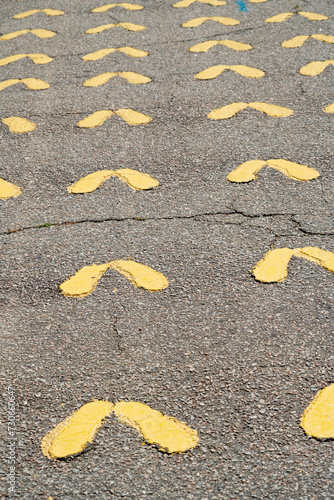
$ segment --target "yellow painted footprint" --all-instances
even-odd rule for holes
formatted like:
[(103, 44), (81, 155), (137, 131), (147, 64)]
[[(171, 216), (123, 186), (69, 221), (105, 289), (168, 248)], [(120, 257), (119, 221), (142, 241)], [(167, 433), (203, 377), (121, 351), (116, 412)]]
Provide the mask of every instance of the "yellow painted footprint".
[(334, 103), (333, 103), (329, 105), (322, 110), (325, 111), (327, 113), (334, 113)]
[(150, 190), (155, 188), (159, 185), (159, 181), (147, 174), (130, 169), (119, 169), (117, 170), (103, 170), (97, 171), (82, 178), (67, 188), (68, 192), (73, 194), (84, 193), (89, 193), (94, 191), (99, 187), (107, 180), (113, 176), (128, 184), (133, 190)]
[(249, 182), (256, 179), (259, 171), (266, 166), (275, 169), (292, 179), (302, 181), (307, 181), (318, 178), (320, 175), (318, 171), (305, 165), (303, 165), (282, 159), (272, 159), (267, 161), (253, 160), (247, 161), (228, 174), (227, 178), (230, 182), (239, 183)]
[[(266, 19), (265, 22), (270, 23), (278, 23), (286, 21), (294, 15), (294, 13), (290, 12), (286, 12), (279, 14)], [(298, 14), (310, 20), (320, 21), (329, 19), (328, 17), (323, 15), (311, 12), (304, 11), (300, 11), (296, 14)]]
[(192, 19), (182, 24), (183, 27), (191, 28), (201, 26), (204, 22), (208, 21), (212, 21), (217, 22), (223, 25), (236, 25), (241, 23), (237, 20), (233, 18), (225, 17), (213, 16), (215, 17), (201, 17)]
[(261, 70), (244, 65), (217, 65), (208, 68), (200, 72), (195, 75), (195, 79), (206, 80), (213, 79), (217, 77), (222, 74), (226, 70), (231, 70), (245, 77), (252, 78), (261, 78), (265, 76), (265, 72)]
[(182, 0), (173, 5), (173, 7), (180, 8), (187, 7), (196, 2), (207, 4), (213, 6), (219, 6), (226, 5), (226, 1), (222, 0)]
[(77, 123), (77, 126), (81, 128), (94, 128), (102, 125), (110, 117), (115, 114), (119, 116), (129, 125), (134, 126), (148, 123), (152, 121), (152, 118), (142, 113), (133, 110), (131, 109), (125, 108), (114, 111), (109, 110), (105, 110), (97, 111), (88, 116)]
[(86, 404), (58, 425), (43, 437), (41, 444), (43, 455), (53, 460), (74, 456), (84, 451), (93, 440), (104, 419), (113, 413), (117, 416), (120, 421), (134, 427), (145, 440), (147, 444), (156, 446), (161, 451), (169, 453), (183, 453), (195, 447), (199, 441), (197, 432), (189, 427), (185, 423), (157, 411), (144, 404), (137, 402), (119, 402), (115, 404), (105, 401), (96, 401)]
[(296, 249), (285, 248), (275, 249), (268, 252), (261, 261), (257, 263), (252, 272), (256, 280), (266, 283), (283, 281), (287, 278), (288, 272), (288, 265), (292, 256), (295, 256), (309, 260), (334, 273), (334, 253), (332, 252), (323, 250), (316, 247), (305, 247), (303, 248), (294, 248)]
[(20, 188), (14, 184), (4, 180), (0, 178), (0, 199), (8, 199), (10, 198), (19, 196), (22, 192)]
[(23, 29), (25, 30), (21, 30), (10, 33), (0, 36), (0, 40), (10, 40), (22, 35), (26, 34), (31, 33), (36, 36), (43, 39), (50, 38), (54, 37), (56, 34), (56, 32), (44, 29)]
[(334, 384), (331, 384), (317, 393), (315, 397), (303, 413), (300, 424), (306, 434), (319, 439), (334, 439)]
[(7, 117), (9, 118), (5, 118), (1, 119), (2, 122), (9, 127), (10, 132), (15, 133), (25, 133), (30, 132), (35, 130), (36, 126), (36, 124), (24, 118), (18, 117)]
[(39, 13), (43, 13), (47, 15), (48, 16), (56, 16), (63, 15), (65, 11), (54, 9), (47, 8), (45, 9), (35, 9), (18, 14), (13, 16), (13, 18), (18, 19), (20, 19), (28, 17)]
[(144, 8), (143, 6), (137, 4), (127, 3), (111, 3), (113, 4), (108, 4), (92, 9), (92, 12), (97, 13), (105, 12), (115, 7), (121, 7), (127, 10), (140, 10)]
[(63, 283), (59, 287), (62, 294), (67, 296), (80, 298), (90, 295), (95, 289), (99, 280), (108, 269), (113, 269), (117, 271), (129, 280), (133, 284), (137, 287), (150, 291), (158, 291), (168, 287), (168, 281), (165, 276), (149, 267), (131, 260), (117, 260), (101, 264), (94, 264), (90, 266), (85, 266), (81, 269), (73, 276)]
[(212, 48), (217, 45), (223, 45), (233, 50), (240, 51), (245, 51), (253, 49), (253, 46), (243, 43), (231, 40), (210, 40), (193, 46), (188, 49), (191, 52), (199, 53), (200, 52), (206, 52)]
[(27, 57), (31, 59), (34, 64), (45, 64), (49, 63), (53, 61), (53, 58), (50, 57), (44, 54), (41, 54), (35, 53), (33, 54), (17, 54), (1, 59), (0, 60), (0, 66), (4, 66), (19, 60)]
[(131, 57), (139, 58), (141, 57), (145, 57), (149, 55), (150, 54), (146, 51), (141, 50), (126, 46), (125, 47), (101, 49), (95, 52), (91, 53), (88, 54), (82, 57), (83, 60), (88, 61), (92, 61), (99, 60), (114, 52), (118, 51), (123, 53)]
[(316, 76), (320, 74), (325, 70), (327, 66), (334, 65), (334, 59), (330, 60), (320, 61), (314, 61), (302, 67), (299, 72), (303, 75), (310, 76)]
[(101, 86), (108, 82), (112, 78), (118, 76), (126, 80), (132, 84), (143, 84), (151, 82), (151, 78), (142, 75), (134, 72), (129, 72), (126, 71), (122, 72), (110, 72), (104, 73), (87, 80), (83, 84), (83, 86), (88, 87), (94, 87)]
[(288, 108), (280, 106), (265, 103), (257, 102), (245, 103), (241, 102), (237, 102), (214, 110), (208, 114), (208, 118), (216, 120), (225, 119), (231, 118), (240, 111), (248, 108), (255, 109), (273, 117), (287, 117), (294, 113), (294, 111)]
[(18, 83), (23, 83), (28, 89), (33, 90), (41, 90), (46, 89), (50, 87), (50, 84), (42, 80), (34, 78), (25, 78), (23, 79), (12, 79), (1, 82), (0, 83), (0, 91), (10, 86), (14, 85)]
[(332, 44), (334, 43), (334, 36), (329, 36), (321, 34), (315, 34), (313, 35), (305, 35), (297, 36), (283, 42), (281, 43), (282, 47), (289, 48), (293, 48), (300, 47), (304, 44), (306, 40), (312, 38), (316, 40), (321, 41)]
[(120, 22), (122, 23), (115, 24), (111, 23), (109, 24), (103, 25), (90, 29), (86, 30), (85, 33), (89, 34), (93, 34), (102, 32), (109, 29), (116, 27), (121, 27), (129, 31), (138, 32), (136, 31), (141, 31), (146, 29), (145, 26), (127, 22)]

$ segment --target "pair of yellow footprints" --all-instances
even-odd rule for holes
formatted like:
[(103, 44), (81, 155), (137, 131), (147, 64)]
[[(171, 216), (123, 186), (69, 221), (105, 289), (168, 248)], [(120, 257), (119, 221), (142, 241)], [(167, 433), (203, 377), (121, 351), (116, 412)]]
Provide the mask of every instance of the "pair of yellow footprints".
[(180, 453), (185, 452), (197, 445), (199, 440), (197, 432), (189, 427), (184, 423), (172, 417), (164, 415), (144, 404), (137, 402), (120, 402), (113, 404), (107, 401), (94, 401), (84, 405), (76, 412), (59, 424), (43, 437), (41, 445), (43, 454), (48, 458), (54, 460), (74, 456), (82, 452), (93, 440), (104, 419), (113, 414), (122, 422), (134, 427), (143, 437), (147, 444), (156, 446), (160, 451), (171, 453)]

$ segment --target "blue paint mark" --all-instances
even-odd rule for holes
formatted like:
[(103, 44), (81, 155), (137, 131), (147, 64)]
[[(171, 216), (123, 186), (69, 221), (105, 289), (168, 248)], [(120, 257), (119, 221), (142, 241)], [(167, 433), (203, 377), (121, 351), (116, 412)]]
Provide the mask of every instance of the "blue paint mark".
[(248, 11), (248, 9), (245, 3), (241, 0), (236, 0), (235, 2), (238, 6), (240, 11)]

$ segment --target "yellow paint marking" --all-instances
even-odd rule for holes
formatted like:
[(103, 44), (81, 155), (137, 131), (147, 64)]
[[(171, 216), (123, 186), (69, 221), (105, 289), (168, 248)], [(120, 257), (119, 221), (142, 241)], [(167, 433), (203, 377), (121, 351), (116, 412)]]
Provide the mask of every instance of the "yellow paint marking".
[(316, 20), (318, 21), (330, 19), (328, 17), (323, 15), (311, 12), (303, 11), (299, 11), (298, 14), (310, 20)]
[(295, 256), (307, 259), (334, 273), (334, 253), (320, 249), (316, 247), (305, 247), (295, 249), (285, 248), (275, 249), (267, 253), (261, 261), (257, 263), (253, 270), (253, 274), (256, 280), (267, 283), (284, 281), (286, 279), (288, 272), (288, 265), (292, 256)]
[(29, 33), (31, 33), (40, 38), (51, 38), (56, 35), (56, 33), (52, 31), (44, 29), (26, 29), (18, 31), (17, 31), (0, 36), (0, 40), (10, 40), (22, 35)]
[(115, 7), (123, 7), (124, 9), (131, 10), (140, 10), (144, 8), (143, 6), (135, 4), (127, 3), (114, 3), (110, 4), (104, 5), (103, 6), (92, 9), (92, 12), (97, 13), (105, 12)]
[(208, 118), (217, 120), (230, 118), (240, 111), (248, 107), (254, 109), (258, 110), (273, 117), (286, 117), (291, 115), (294, 111), (288, 108), (283, 107), (275, 105), (265, 103), (257, 102), (248, 103), (238, 102), (214, 110), (208, 114)]
[(180, 8), (187, 7), (196, 2), (202, 3), (214, 6), (219, 6), (226, 5), (226, 1), (222, 0), (182, 0), (173, 5), (173, 7)]
[(152, 118), (146, 115), (136, 111), (129, 109), (120, 109), (116, 111), (107, 110), (103, 110), (95, 112), (90, 115), (77, 123), (77, 126), (83, 128), (93, 128), (101, 125), (111, 116), (115, 114), (119, 116), (130, 125), (134, 126), (151, 122)]
[(334, 103), (333, 103), (329, 105), (325, 108), (322, 110), (325, 111), (327, 113), (334, 113)]
[(88, 175), (71, 185), (66, 189), (72, 194), (93, 192), (107, 180), (111, 177), (114, 176), (125, 182), (134, 190), (149, 190), (159, 186), (159, 181), (147, 174), (130, 169), (119, 169), (117, 170), (101, 170)]
[(281, 45), (284, 47), (289, 48), (294, 48), (299, 47), (303, 45), (307, 39), (311, 38), (328, 43), (334, 44), (334, 36), (329, 36), (321, 34), (313, 34), (315, 35), (311, 35), (307, 36), (308, 35), (297, 36), (293, 38), (283, 42)]
[(138, 287), (151, 291), (156, 291), (164, 289), (168, 286), (168, 280), (164, 275), (146, 266), (133, 261), (117, 260), (102, 264), (94, 264), (90, 266), (85, 266), (81, 269), (73, 276), (60, 285), (60, 290), (63, 295), (77, 298), (86, 296), (92, 293), (95, 289), (99, 280), (108, 269), (111, 268), (117, 271)]
[(122, 23), (115, 24), (111, 23), (111, 24), (102, 25), (88, 30), (85, 33), (91, 34), (103, 32), (104, 31), (114, 27), (121, 27), (129, 31), (137, 32), (146, 29), (144, 26), (126, 22), (120, 22)]
[(148, 52), (130, 47), (124, 46), (126, 47), (114, 48), (102, 49), (92, 53), (86, 55), (82, 57), (83, 60), (88, 61), (93, 61), (101, 59), (113, 52), (118, 51), (123, 53), (131, 57), (139, 58), (148, 56), (149, 54)]
[(0, 82), (0, 91), (10, 86), (18, 83), (22, 83), (26, 85), (26, 87), (32, 90), (40, 90), (49, 88), (50, 86), (48, 83), (42, 80), (33, 78), (26, 78), (22, 79), (13, 79)]
[(4, 180), (0, 178), (0, 199), (8, 199), (10, 198), (19, 196), (22, 192), (20, 188), (14, 184)]
[(334, 384), (332, 384), (317, 393), (315, 397), (303, 413), (300, 424), (306, 434), (319, 439), (325, 439), (334, 438)]
[(43, 454), (48, 458), (53, 460), (75, 455), (82, 452), (88, 444), (92, 442), (98, 430), (101, 426), (103, 421), (112, 411), (114, 405), (106, 401), (95, 401), (84, 405), (76, 412), (59, 424), (52, 430), (43, 437), (41, 445)]
[(205, 22), (210, 20), (213, 21), (217, 22), (223, 25), (236, 25), (240, 23), (241, 22), (237, 20), (232, 18), (215, 16), (213, 17), (203, 17), (195, 18), (186, 22), (182, 24), (183, 27), (187, 27), (191, 28), (199, 26)]
[(35, 9), (18, 14), (13, 16), (13, 18), (20, 19), (25, 18), (38, 13), (44, 13), (48, 16), (56, 16), (63, 15), (65, 11), (55, 9), (51, 9), (47, 8), (45, 9)]
[(165, 415), (153, 409), (148, 406), (138, 402), (125, 402), (121, 401), (114, 406), (113, 411), (121, 421), (135, 428), (144, 438), (148, 444), (158, 446), (160, 451), (171, 453), (180, 453), (185, 452), (194, 447), (198, 444), (199, 439), (196, 431), (187, 426), (184, 422), (179, 421), (172, 417)]
[(204, 80), (212, 79), (216, 78), (226, 70), (231, 70), (245, 77), (252, 78), (261, 78), (265, 76), (265, 72), (261, 70), (247, 66), (243, 65), (217, 65), (208, 68), (196, 74), (194, 78)]
[(106, 83), (112, 78), (116, 76), (120, 76), (122, 78), (126, 79), (129, 83), (134, 84), (144, 84), (149, 82), (152, 80), (149, 78), (134, 72), (108, 72), (99, 75), (83, 82), (83, 86), (90, 87), (95, 87), (103, 85)]
[[(293, 16), (294, 14), (290, 12), (285, 12), (266, 19), (265, 22), (270, 23), (276, 23), (283, 22), (287, 20)], [(316, 13), (300, 11), (297, 13), (299, 14), (306, 18), (310, 20), (315, 20), (319, 21), (329, 19), (328, 17)]]
[(233, 50), (240, 51), (244, 51), (253, 49), (253, 46), (243, 43), (231, 40), (224, 40), (218, 41), (214, 40), (210, 40), (193, 46), (188, 49), (191, 52), (206, 52), (218, 44), (223, 45)]
[(1, 59), (0, 60), (0, 66), (4, 66), (19, 60), (27, 57), (31, 59), (32, 60), (34, 64), (45, 64), (49, 63), (53, 61), (53, 58), (50, 57), (44, 54), (17, 54)]
[(240, 165), (227, 176), (227, 179), (231, 182), (241, 183), (245, 182), (249, 182), (257, 178), (257, 175), (260, 169), (266, 166), (276, 169), (291, 179), (302, 181), (308, 181), (319, 177), (319, 172), (312, 168), (282, 159), (272, 159), (267, 161), (253, 160), (248, 161)]
[(4, 123), (9, 127), (10, 132), (15, 133), (26, 133), (35, 130), (36, 126), (36, 124), (24, 118), (18, 117), (9, 117), (1, 120)]
[(316, 76), (320, 74), (324, 71), (326, 67), (330, 65), (334, 65), (334, 59), (330, 60), (320, 61), (314, 61), (302, 67), (299, 72), (303, 75), (310, 76)]

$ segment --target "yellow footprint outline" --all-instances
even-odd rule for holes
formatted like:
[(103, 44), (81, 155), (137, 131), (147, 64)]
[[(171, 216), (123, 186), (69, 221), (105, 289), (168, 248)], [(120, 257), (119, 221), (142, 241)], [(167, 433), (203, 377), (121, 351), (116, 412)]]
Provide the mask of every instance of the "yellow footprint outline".
[(0, 59), (0, 66), (5, 66), (13, 62), (15, 62), (24, 58), (30, 58), (34, 64), (47, 64), (53, 61), (54, 59), (44, 54), (36, 53), (25, 54), (21, 53), (23, 54), (16, 54)]
[[(285, 12), (276, 15), (269, 18), (265, 19), (265, 22), (270, 23), (278, 23), (283, 22), (289, 19), (293, 16), (296, 15), (292, 12)], [(305, 11), (299, 11), (297, 14), (301, 15), (309, 20), (320, 21), (329, 19), (329, 17), (319, 14), (311, 12)]]
[(307, 40), (312, 38), (316, 40), (326, 42), (324, 43), (334, 44), (334, 36), (330, 36), (322, 34), (315, 34), (313, 35), (302, 35), (296, 36), (292, 38), (281, 43), (282, 47), (287, 48), (294, 48), (301, 47), (305, 42)]
[(134, 84), (145, 84), (151, 82), (151, 78), (145, 76), (134, 72), (124, 71), (119, 72), (109, 72), (103, 73), (87, 80), (81, 84), (85, 87), (96, 87), (101, 86), (109, 82), (109, 80), (113, 78), (118, 76), (124, 79), (129, 83)]
[(0, 36), (0, 40), (10, 40), (22, 35), (31, 33), (40, 38), (46, 39), (47, 38), (51, 38), (55, 36), (56, 32), (49, 30), (48, 30), (40, 28), (36, 29), (25, 29), (5, 34), (5, 35)]
[(124, 46), (117, 48), (111, 48), (101, 49), (97, 51), (87, 54), (82, 57), (82, 60), (87, 61), (92, 61), (99, 60), (114, 52), (118, 51), (127, 55), (131, 57), (139, 58), (148, 56), (149, 52), (138, 49), (128, 46)]
[(334, 384), (330, 384), (330, 385), (319, 391), (308, 406), (304, 411), (301, 417), (300, 424), (306, 434), (319, 439), (334, 439)]
[(254, 47), (251, 45), (239, 42), (232, 40), (227, 39), (223, 40), (209, 40), (193, 46), (188, 49), (188, 51), (197, 53), (202, 52), (208, 52), (212, 48), (217, 45), (222, 45), (227, 47), (233, 50), (239, 51), (243, 51), (252, 50)]
[(85, 297), (93, 293), (100, 279), (108, 269), (113, 269), (120, 273), (134, 285), (138, 288), (142, 288), (148, 291), (159, 291), (168, 287), (168, 279), (162, 274), (147, 266), (131, 260), (116, 260), (101, 264), (93, 264), (89, 266), (85, 266), (58, 287), (63, 295), (70, 297), (79, 298)]
[(300, 74), (307, 76), (316, 76), (322, 73), (328, 66), (333, 65), (334, 65), (334, 59), (330, 60), (320, 61), (313, 61), (304, 66), (299, 70)]
[(83, 452), (93, 440), (106, 418), (113, 414), (122, 422), (136, 429), (148, 445), (156, 446), (160, 451), (168, 453), (183, 453), (197, 446), (199, 440), (197, 431), (189, 427), (185, 423), (151, 408), (143, 403), (132, 401), (121, 401), (115, 404), (105, 401), (97, 400), (85, 404), (78, 410), (57, 425), (42, 438), (41, 447), (43, 455), (52, 460), (62, 459), (75, 456)]
[(9, 127), (10, 132), (15, 133), (26, 133), (31, 132), (35, 130), (37, 125), (33, 122), (21, 117), (13, 116), (14, 117), (9, 117), (1, 119), (0, 119), (3, 123)]
[(215, 109), (208, 114), (208, 118), (216, 120), (227, 119), (231, 118), (235, 115), (240, 111), (249, 108), (254, 109), (262, 112), (270, 116), (282, 118), (283, 117), (287, 117), (293, 114), (295, 112), (289, 108), (271, 104), (259, 102), (243, 103), (245, 102), (236, 102), (231, 104)]
[(257, 179), (259, 171), (266, 166), (277, 170), (290, 179), (301, 181), (309, 181), (317, 178), (321, 175), (318, 171), (305, 165), (303, 165), (282, 159), (271, 159), (266, 161), (256, 160), (250, 160), (243, 163), (227, 175), (227, 180), (234, 183), (245, 183)]
[(87, 34), (93, 34), (100, 33), (106, 30), (116, 27), (121, 27), (129, 31), (131, 31), (135, 32), (144, 30), (147, 28), (144, 26), (128, 22), (121, 22), (116, 24), (114, 23), (98, 26), (94, 28), (89, 29), (84, 32)]
[(38, 13), (43, 13), (47, 15), (48, 16), (55, 16), (64, 15), (64, 11), (56, 9), (53, 9), (48, 8), (44, 9), (35, 9), (28, 11), (23, 12), (19, 14), (13, 16), (13, 18), (18, 19), (26, 18), (27, 17), (34, 15)]
[(22, 79), (11, 79), (0, 82), (0, 91), (1, 91), (10, 86), (14, 85), (18, 83), (23, 83), (28, 89), (33, 90), (44, 90), (50, 87), (50, 84), (44, 81), (44, 80), (33, 78), (24, 78)]
[(16, 185), (1, 178), (0, 179), (0, 199), (5, 200), (10, 198), (19, 196), (22, 192), (22, 190)]
[(150, 190), (155, 188), (160, 184), (158, 180), (152, 177), (148, 174), (131, 169), (125, 168), (126, 169), (110, 170), (102, 170), (96, 171), (80, 179), (71, 185), (67, 187), (68, 192), (72, 194), (80, 194), (93, 192), (101, 186), (106, 181), (112, 177), (116, 177), (127, 184), (131, 188), (134, 190)]
[(233, 18), (216, 16), (212, 16), (214, 17), (201, 17), (192, 19), (186, 22), (181, 25), (183, 27), (191, 28), (200, 26), (202, 24), (207, 21), (212, 21), (217, 22), (223, 25), (235, 25), (240, 24), (240, 21)]
[(257, 78), (255, 79), (261, 78), (265, 76), (265, 72), (256, 68), (244, 65), (216, 65), (208, 68), (196, 74), (195, 75), (195, 79), (204, 80), (214, 79), (221, 75), (225, 70), (230, 70), (242, 76), (249, 78)]
[(253, 269), (252, 273), (256, 280), (264, 283), (281, 282), (287, 278), (288, 274), (288, 265), (292, 256), (300, 257), (313, 262), (334, 273), (334, 253), (332, 252), (323, 250), (317, 247), (307, 247), (291, 249), (286, 247), (272, 250), (266, 253), (264, 257), (259, 261)]
[(92, 9), (91, 12), (96, 13), (100, 13), (105, 12), (115, 7), (121, 7), (127, 10), (133, 10), (131, 11), (138, 10), (142, 10), (144, 7), (140, 5), (131, 3), (124, 2), (122, 3), (116, 3), (108, 4)]
[(100, 126), (105, 123), (107, 119), (114, 115), (120, 116), (128, 125), (133, 126), (139, 125), (146, 124), (152, 121), (152, 118), (142, 113), (136, 111), (129, 108), (122, 108), (115, 111), (109, 110), (102, 110), (94, 112), (78, 122), (76, 127), (85, 128), (94, 128)]

